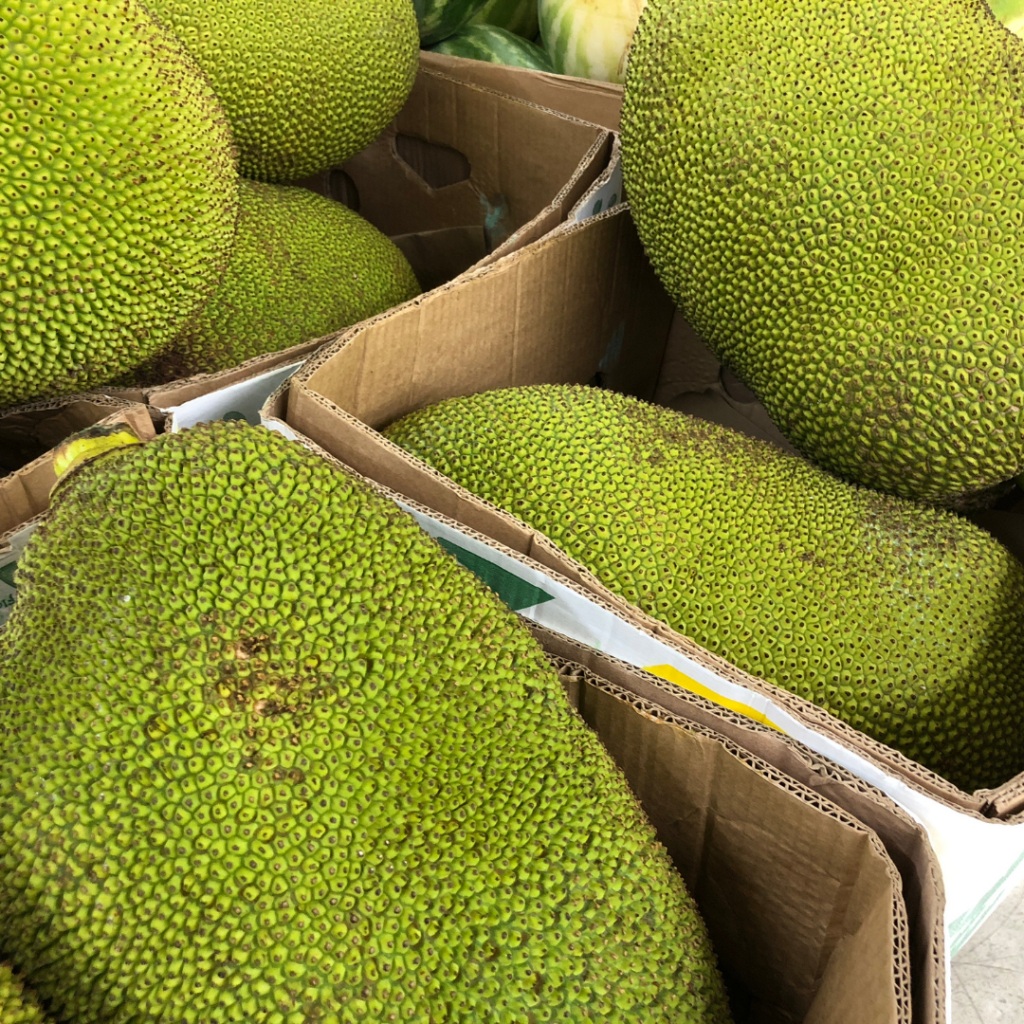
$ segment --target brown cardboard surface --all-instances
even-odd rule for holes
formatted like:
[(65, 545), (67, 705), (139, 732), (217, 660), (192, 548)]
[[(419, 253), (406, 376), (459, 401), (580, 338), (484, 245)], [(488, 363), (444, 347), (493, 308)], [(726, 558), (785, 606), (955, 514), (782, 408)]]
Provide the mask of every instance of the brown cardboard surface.
[(203, 374), (144, 389), (109, 388), (103, 393), (108, 397), (124, 402), (136, 402), (146, 406), (154, 423), (163, 427), (167, 410), (196, 398), (201, 397), (282, 366), (302, 361), (323, 343), (318, 339), (282, 351), (255, 357), (235, 367), (212, 374)]
[(79, 395), (69, 399), (38, 403), (7, 412), (0, 421), (0, 435), (4, 420), (15, 420), (20, 424), (36, 422), (53, 441), (50, 449), (13, 473), (0, 479), (0, 547), (5, 535), (22, 527), (48, 507), (50, 491), (56, 481), (53, 466), (53, 449), (71, 434), (95, 424), (110, 425), (124, 421), (143, 440), (151, 439), (155, 434), (153, 422), (145, 406), (100, 395)]
[(547, 570), (582, 585), (616, 613), (718, 673), (767, 696), (818, 731), (863, 754), (925, 794), (973, 816), (1018, 813), (1024, 805), (1024, 775), (994, 790), (969, 794), (806, 701), (738, 670), (616, 597), (542, 535), (447, 480), (381, 437), (377, 430), (402, 415), (445, 398), (501, 387), (543, 382), (594, 382), (649, 398), (665, 383), (662, 358), (672, 327), (673, 309), (645, 259), (626, 206), (575, 225), (566, 225), (533, 249), (481, 270), (408, 306), (341, 333), (293, 378), (287, 396), (287, 422), (363, 474), (527, 556)]
[[(580, 709), (624, 771), (703, 912), (726, 977), (743, 987), (747, 999), (736, 1015), (751, 1021), (883, 1022), (909, 1019), (909, 971), (898, 877), (876, 837), (834, 806), (773, 772), (719, 739), (654, 718), (600, 687), (586, 687)], [(775, 786), (752, 785), (751, 767)]]
[(902, 895), (908, 913), (912, 1016), (915, 1024), (945, 1022), (943, 891), (938, 863), (923, 828), (878, 790), (794, 740), (697, 695), (670, 690), (664, 680), (530, 622), (526, 623), (550, 655), (562, 663), (590, 672), (617, 687), (648, 714), (711, 729), (804, 786), (842, 808), (877, 834), (901, 876)]
[[(699, 903), (729, 985), (738, 1024), (904, 1024), (940, 1021), (942, 994), (912, 995), (911, 956), (903, 881), (881, 838), (855, 817), (714, 728), (721, 723), (738, 730), (745, 728), (739, 718), (729, 726), (706, 701), (689, 717), (661, 707), (621, 684), (633, 670), (550, 633), (541, 642), (560, 665), (574, 703), (617, 760)], [(894, 811), (892, 830), (897, 851), (915, 850), (927, 867), (927, 846), (911, 838), (912, 822)], [(930, 893), (931, 924), (941, 912), (941, 893), (924, 873), (918, 889)], [(579, 664), (567, 669), (566, 653), (618, 674), (616, 683)], [(917, 941), (941, 958), (941, 929), (932, 928), (931, 936)], [(847, 795), (869, 801), (871, 788), (854, 780)], [(283, 411), (284, 387), (268, 402), (267, 416)], [(892, 808), (882, 797), (872, 804), (881, 820)], [(316, 453), (347, 470), (318, 445), (301, 438)], [(920, 898), (915, 902), (915, 928), (926, 918)], [(919, 1018), (911, 1014), (919, 1001), (925, 1009)], [(837, 776), (828, 782), (833, 788), (847, 781)]]
[(392, 236), (392, 240), (407, 258), (416, 276), (422, 291), (427, 292), (455, 278), (488, 256), (486, 233), (482, 225), (467, 225)]
[(451, 56), (421, 50), (421, 67), (442, 72), (452, 77), (496, 90), (604, 127), (616, 133), (619, 129), (623, 90), (621, 85)]

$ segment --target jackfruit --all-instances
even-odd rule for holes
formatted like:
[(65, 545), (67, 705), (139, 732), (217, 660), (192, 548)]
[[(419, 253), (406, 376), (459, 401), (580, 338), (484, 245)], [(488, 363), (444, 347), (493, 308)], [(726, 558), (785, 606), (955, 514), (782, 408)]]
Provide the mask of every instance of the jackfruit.
[(26, 989), (21, 981), (8, 964), (0, 962), (0, 1024), (48, 1024), (48, 1019), (32, 992)]
[(538, 645), (510, 611), (396, 506), (329, 462), (267, 430), (222, 421), (110, 452), (64, 475), (19, 565), (19, 599), (0, 641), (0, 942), (61, 1020), (92, 1022), (388, 1021), (726, 1021), (725, 999), (701, 919), (618, 770), (569, 705)]
[(240, 211), (235, 247), (226, 272), (216, 291), (173, 345), (134, 374), (135, 383), (156, 384), (199, 373), (214, 372), (241, 364), (245, 360), (318, 338), (380, 313), (421, 293), (410, 264), (398, 248), (373, 225), (343, 205), (300, 188), (241, 181), (240, 189)]
[(664, 285), (702, 336), (759, 398), (790, 441), (805, 454), (841, 477), (907, 497), (967, 507), (1024, 470), (1024, 337), (1020, 299), (1024, 286), (1024, 43), (996, 21), (986, 4), (969, 0), (856, 1), (798, 0), (766, 4), (761, 0), (649, 0), (631, 49), (622, 120), (624, 181), (642, 241)]
[(132, 368), (169, 342), (213, 289), (231, 251), (237, 207), (237, 179), (229, 130), (221, 106), (195, 64), (134, 0), (17, 0), (0, 11), (5, 46), (0, 64), (0, 408), (89, 387)]
[(712, 423), (606, 391), (566, 386), (537, 386), (453, 399), (410, 415), (387, 428), (386, 436), (445, 475), (543, 532), (612, 591), (739, 667), (821, 706), (858, 730), (896, 749), (967, 790), (1001, 784), (1024, 769), (1024, 736), (1014, 712), (1024, 698), (1024, 567), (993, 538), (955, 514), (845, 484), (794, 455)]
[(341, 163), (374, 140), (399, 111), (412, 88), (418, 65), (418, 29), (411, 0), (289, 0), (269, 6), (254, 5), (250, 0), (147, 0), (150, 9), (182, 42), (208, 76), (225, 107), (239, 152), (239, 171), (246, 178), (274, 182), (295, 181)]

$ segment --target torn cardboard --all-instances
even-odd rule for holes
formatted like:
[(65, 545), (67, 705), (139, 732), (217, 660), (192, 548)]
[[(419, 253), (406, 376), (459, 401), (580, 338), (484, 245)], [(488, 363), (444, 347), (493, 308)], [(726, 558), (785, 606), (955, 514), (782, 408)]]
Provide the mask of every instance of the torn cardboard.
[[(686, 687), (695, 681), (716, 699), (743, 707), (882, 789), (926, 826), (943, 868), (951, 951), (962, 945), (1024, 872), (1024, 774), (995, 790), (967, 793), (803, 700), (734, 668), (620, 600), (541, 535), (470, 494), (384, 440), (376, 430), (397, 418), (441, 399), (503, 387), (539, 383), (595, 383), (650, 399), (665, 382), (663, 360), (675, 315), (644, 256), (627, 210), (619, 209), (561, 229), (533, 249), (476, 272), (406, 308), (382, 316), (341, 334), (331, 348), (322, 350), (292, 379), (284, 420), (356, 470), (530, 558), (541, 578), (579, 583), (596, 599), (590, 607), (566, 605), (556, 614), (550, 605), (538, 606), (537, 615), (549, 615), (557, 629), (641, 666), (664, 665)], [(597, 605), (610, 611), (615, 621), (595, 615)]]

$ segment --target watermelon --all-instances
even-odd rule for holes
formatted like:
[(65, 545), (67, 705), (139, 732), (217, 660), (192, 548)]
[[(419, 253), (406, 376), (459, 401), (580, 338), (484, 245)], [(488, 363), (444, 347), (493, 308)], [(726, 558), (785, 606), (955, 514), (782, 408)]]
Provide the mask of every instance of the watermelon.
[(539, 33), (538, 0), (487, 0), (482, 8), (473, 17), (468, 24), (487, 24), (508, 30), (529, 40), (535, 39)]
[(412, 0), (418, 23), (421, 46), (428, 48), (461, 29), (488, 0)]
[(507, 30), (490, 25), (470, 24), (459, 32), (432, 47), (433, 52), (542, 71), (553, 71), (551, 60), (539, 46)]
[(542, 39), (556, 71), (562, 74), (623, 84), (629, 47), (645, 0), (539, 0), (539, 20)]

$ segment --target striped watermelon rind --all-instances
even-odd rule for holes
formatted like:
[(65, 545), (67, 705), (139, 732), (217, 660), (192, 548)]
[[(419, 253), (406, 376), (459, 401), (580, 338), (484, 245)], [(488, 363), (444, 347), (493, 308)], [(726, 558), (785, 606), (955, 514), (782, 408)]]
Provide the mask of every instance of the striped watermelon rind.
[(623, 84), (629, 48), (645, 0), (539, 0), (539, 20), (542, 39), (556, 71), (562, 74)]
[(549, 56), (539, 46), (507, 30), (490, 25), (471, 24), (431, 48), (436, 53), (549, 72), (554, 70)]
[(428, 48), (445, 38), (452, 35), (465, 25), (488, 0), (412, 0), (418, 22), (421, 46)]
[(469, 24), (487, 24), (505, 29), (529, 40), (535, 39), (539, 32), (538, 0), (486, 0), (485, 4), (470, 20)]

